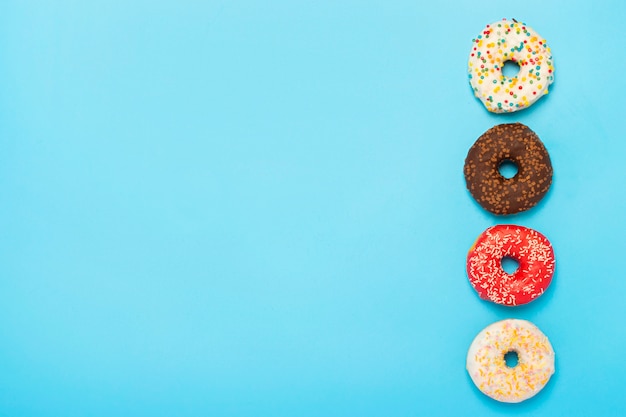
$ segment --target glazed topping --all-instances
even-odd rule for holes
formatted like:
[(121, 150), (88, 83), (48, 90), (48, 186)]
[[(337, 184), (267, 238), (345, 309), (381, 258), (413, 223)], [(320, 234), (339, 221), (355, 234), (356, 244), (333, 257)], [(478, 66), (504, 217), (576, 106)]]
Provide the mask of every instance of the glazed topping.
[[(482, 207), (491, 212), (498, 215), (504, 215), (513, 214), (527, 210), (535, 206), (548, 191), (552, 182), (553, 169), (548, 152), (538, 136), (528, 127), (520, 123), (499, 124), (485, 132), (471, 147), (465, 160), (464, 173), (467, 187), (471, 194)], [(506, 161), (512, 162), (518, 169), (516, 175), (511, 178), (505, 178), (499, 171), (500, 165)]]
[[(479, 333), (470, 347), (467, 358), (467, 369), (476, 386), (485, 394), (499, 401), (516, 403), (529, 398), (535, 395), (546, 385), (554, 371), (554, 351), (547, 337), (533, 324), (523, 320), (509, 319), (492, 324)], [(504, 357), (509, 352), (517, 352), (519, 360), (516, 366), (510, 367), (506, 365)]]
[[(500, 304), (508, 306), (514, 306), (528, 303), (543, 294), (551, 282), (555, 268), (555, 260), (553, 248), (547, 238), (535, 230), (521, 226), (513, 225), (498, 225), (486, 229), (478, 238), (468, 253), (467, 262), (467, 271), (470, 282), (481, 298)], [(515, 272), (509, 275), (503, 268), (501, 262), (506, 256), (519, 261), (519, 266)]]
[[(480, 99), (489, 111), (499, 113), (516, 111), (528, 107), (542, 96), (548, 93), (548, 87), (554, 80), (554, 69), (551, 52), (545, 39), (523, 22), (503, 20), (489, 25), (473, 40), (473, 44), (468, 63), (468, 76), (476, 97)], [(504, 75), (502, 70), (506, 62), (511, 62), (519, 65), (519, 71), (517, 75), (510, 77)]]

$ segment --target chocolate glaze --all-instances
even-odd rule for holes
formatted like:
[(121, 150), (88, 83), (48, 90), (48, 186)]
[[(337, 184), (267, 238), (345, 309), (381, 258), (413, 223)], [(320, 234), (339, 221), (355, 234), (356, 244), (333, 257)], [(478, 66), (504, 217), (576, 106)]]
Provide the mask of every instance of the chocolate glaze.
[[(534, 207), (546, 194), (552, 182), (553, 171), (548, 152), (539, 138), (530, 128), (520, 123), (498, 124), (480, 136), (470, 149), (465, 161), (464, 172), (467, 188), (475, 200), (485, 209), (496, 215), (506, 215), (518, 213)], [(517, 174), (511, 178), (506, 178), (500, 174), (499, 167), (506, 160), (513, 162), (518, 168)]]

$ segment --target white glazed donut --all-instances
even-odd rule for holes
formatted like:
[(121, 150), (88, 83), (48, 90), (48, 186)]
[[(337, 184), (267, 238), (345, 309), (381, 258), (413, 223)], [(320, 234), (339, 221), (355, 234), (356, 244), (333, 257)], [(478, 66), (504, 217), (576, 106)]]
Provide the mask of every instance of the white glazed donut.
[[(473, 47), (470, 53), (468, 68), (469, 81), (476, 97), (481, 100), (489, 112), (500, 113), (513, 112), (530, 106), (543, 95), (548, 93), (548, 87), (554, 80), (554, 69), (551, 52), (544, 39), (532, 29), (522, 22), (503, 20), (489, 25), (473, 40)], [(511, 77), (504, 76), (502, 72), (505, 63), (511, 61), (519, 66), (518, 75)]]
[[(518, 403), (534, 396), (545, 386), (555, 371), (555, 355), (549, 340), (535, 325), (525, 320), (507, 319), (489, 325), (476, 336), (468, 351), (466, 366), (469, 374), (475, 385), (486, 395), (498, 401), (510, 403)], [(515, 352), (519, 358), (516, 366), (512, 367), (506, 366), (505, 355), (510, 352)]]

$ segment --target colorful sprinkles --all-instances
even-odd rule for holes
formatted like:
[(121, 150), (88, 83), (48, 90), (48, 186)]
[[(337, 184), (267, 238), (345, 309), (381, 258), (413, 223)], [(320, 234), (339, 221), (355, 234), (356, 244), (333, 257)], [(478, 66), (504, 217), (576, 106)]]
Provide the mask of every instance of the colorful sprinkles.
[[(501, 113), (512, 112), (527, 108), (542, 96), (548, 93), (548, 87), (554, 80), (554, 68), (551, 52), (545, 40), (531, 28), (524, 23), (504, 19), (487, 26), (473, 41), (473, 46), (469, 56), (468, 73), (470, 84), (476, 97), (482, 101), (489, 112)], [(519, 66), (519, 73), (512, 77), (506, 76), (501, 72), (506, 62), (512, 62)]]
[[(553, 349), (547, 337), (533, 324), (525, 320), (507, 319), (489, 325), (476, 336), (469, 349), (466, 362), (466, 366), (470, 376), (477, 387), (488, 396), (501, 402), (518, 403), (534, 396), (545, 386), (555, 371), (555, 357)], [(518, 361), (517, 366), (509, 367), (505, 361), (505, 355), (510, 352), (517, 353)]]

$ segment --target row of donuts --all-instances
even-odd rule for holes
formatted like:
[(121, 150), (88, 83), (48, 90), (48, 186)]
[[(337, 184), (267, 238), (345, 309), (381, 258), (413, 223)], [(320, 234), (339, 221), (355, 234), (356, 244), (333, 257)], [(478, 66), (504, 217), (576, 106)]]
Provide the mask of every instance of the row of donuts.
[[(549, 154), (539, 137), (528, 127), (520, 123), (508, 123), (494, 126), (479, 137), (469, 150), (464, 164), (464, 174), (468, 191), (481, 207), (495, 215), (511, 215), (531, 209), (545, 196), (551, 186), (553, 172)], [(551, 52), (545, 40), (525, 23), (504, 19), (487, 26), (474, 40), (468, 63), (469, 81), (475, 95), (491, 113), (509, 113), (527, 108), (548, 92), (548, 87), (554, 80), (554, 69)], [(552, 246), (544, 235), (534, 229), (512, 224), (500, 224), (488, 228), (478, 237), (468, 252), (466, 266), (470, 284), (482, 299), (506, 306), (516, 306), (528, 303), (542, 295), (551, 283), (555, 268), (555, 258)], [(531, 398), (541, 391), (555, 371), (554, 351), (547, 337), (531, 322), (518, 319), (507, 319), (489, 325), (475, 337), (468, 350), (466, 367), (471, 379), (480, 391), (497, 401), (515, 403)], [(515, 76), (504, 76), (503, 69), (506, 63), (514, 63), (520, 68)], [(515, 271), (507, 272), (502, 265), (507, 258), (517, 264)], [(504, 173), (503, 167), (508, 164), (518, 170), (510, 176)]]

